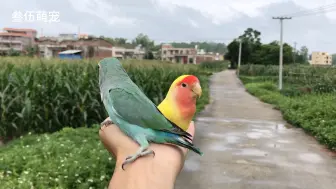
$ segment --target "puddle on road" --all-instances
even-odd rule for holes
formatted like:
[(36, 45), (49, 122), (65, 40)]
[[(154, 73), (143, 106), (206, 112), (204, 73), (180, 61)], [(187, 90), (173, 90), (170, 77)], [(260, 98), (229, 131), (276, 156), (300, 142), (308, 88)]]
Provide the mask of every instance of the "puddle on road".
[(271, 133), (255, 132), (249, 132), (246, 134), (248, 138), (253, 139), (268, 138), (274, 137), (273, 136), (273, 134)]
[(247, 136), (248, 137), (252, 139), (260, 139), (262, 137), (262, 133), (254, 132), (250, 132), (246, 134)]
[(209, 148), (211, 149), (209, 150), (218, 151), (227, 151), (233, 149), (231, 148), (226, 146), (225, 144), (221, 143), (217, 143), (215, 144), (211, 144)]
[(257, 149), (253, 149), (249, 148), (251, 149), (245, 149), (239, 150), (241, 151), (234, 154), (239, 155), (254, 156), (267, 156), (268, 153), (264, 151)]
[(226, 138), (226, 134), (219, 133), (215, 133), (212, 132), (208, 133), (208, 136), (216, 138)]
[(300, 154), (299, 155), (299, 159), (306, 162), (311, 163), (321, 163), (323, 160), (321, 156), (315, 153), (302, 153)]
[(239, 137), (235, 136), (227, 136), (227, 138), (226, 139), (228, 143), (233, 144), (237, 143), (240, 139)]
[(198, 160), (192, 159), (191, 160), (190, 158), (186, 160), (183, 168), (186, 171), (196, 171), (200, 169), (200, 162)]
[(242, 180), (239, 178), (235, 178), (227, 176), (215, 175), (212, 177), (212, 181), (215, 183), (234, 183), (239, 182)]
[(295, 131), (290, 129), (294, 127), (290, 126), (292, 125), (280, 123), (278, 124), (276, 124), (274, 128), (275, 132), (285, 133), (286, 132), (292, 132)]
[(229, 133), (231, 132), (227, 133), (223, 134), (224, 133), (214, 133), (210, 132), (209, 134), (208, 132), (208, 136), (215, 138), (219, 138), (224, 139), (228, 142), (227, 143), (233, 144), (238, 143), (238, 142), (240, 139), (240, 137), (236, 136), (234, 136), (234, 133)]
[(224, 122), (228, 123), (237, 122), (243, 123), (256, 124), (260, 124), (264, 125), (265, 124), (272, 125), (276, 125), (277, 123), (273, 121), (259, 120), (242, 119), (238, 118), (222, 118), (204, 117), (200, 117), (196, 118), (197, 121), (212, 122)]
[(268, 143), (270, 144), (265, 145), (271, 148), (279, 148), (282, 146), (280, 144), (272, 143)]
[(279, 143), (285, 144), (289, 144), (293, 142), (289, 140), (283, 140), (281, 139), (276, 141)]
[(250, 180), (252, 181), (248, 181), (246, 182), (252, 185), (267, 185), (271, 188), (276, 188), (274, 187), (278, 188), (279, 186), (283, 186), (285, 188), (289, 188), (294, 189), (294, 188), (298, 189), (302, 188), (298, 186), (299, 185), (288, 183), (284, 183), (275, 181), (263, 180)]

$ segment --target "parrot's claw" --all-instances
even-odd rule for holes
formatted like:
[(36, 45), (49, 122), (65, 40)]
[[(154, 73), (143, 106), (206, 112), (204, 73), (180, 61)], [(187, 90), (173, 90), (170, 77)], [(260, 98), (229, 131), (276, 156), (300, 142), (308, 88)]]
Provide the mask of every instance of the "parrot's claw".
[(109, 120), (106, 120), (101, 123), (101, 128), (103, 126), (107, 126), (113, 124), (112, 120), (111, 119), (107, 119)]
[(136, 155), (126, 157), (126, 159), (123, 163), (122, 165), (122, 169), (125, 170), (124, 167), (127, 164), (134, 162), (137, 158), (151, 154), (153, 154), (153, 157), (155, 157), (155, 153), (154, 151), (150, 149), (147, 149), (141, 152), (142, 153), (134, 154)]

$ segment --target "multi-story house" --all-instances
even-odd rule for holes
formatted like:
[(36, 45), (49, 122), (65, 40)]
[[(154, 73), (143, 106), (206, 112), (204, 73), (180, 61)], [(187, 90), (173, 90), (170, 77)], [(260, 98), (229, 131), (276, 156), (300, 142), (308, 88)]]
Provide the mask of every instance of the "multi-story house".
[(311, 57), (310, 65), (311, 64), (312, 65), (332, 65), (332, 56), (330, 55), (326, 52), (312, 52)]
[(175, 48), (171, 45), (169, 44), (165, 44), (161, 46), (161, 60), (164, 61), (169, 61), (175, 63), (181, 63), (186, 64), (190, 63), (192, 64), (196, 64), (197, 49), (195, 48)]
[(25, 29), (7, 28), (3, 28), (3, 32), (0, 32), (0, 51), (2, 52), (6, 52), (10, 50), (11, 49), (18, 51), (24, 51), (26, 47), (35, 45), (35, 40), (37, 33), (37, 31), (33, 29)]

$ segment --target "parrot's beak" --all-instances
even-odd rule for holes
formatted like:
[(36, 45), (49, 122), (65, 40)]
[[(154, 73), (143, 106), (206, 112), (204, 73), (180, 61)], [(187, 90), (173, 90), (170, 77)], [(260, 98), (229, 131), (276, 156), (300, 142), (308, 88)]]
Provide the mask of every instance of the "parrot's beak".
[(198, 96), (196, 97), (200, 98), (202, 94), (202, 89), (199, 83), (199, 82), (196, 83), (192, 85), (192, 90), (195, 96)]

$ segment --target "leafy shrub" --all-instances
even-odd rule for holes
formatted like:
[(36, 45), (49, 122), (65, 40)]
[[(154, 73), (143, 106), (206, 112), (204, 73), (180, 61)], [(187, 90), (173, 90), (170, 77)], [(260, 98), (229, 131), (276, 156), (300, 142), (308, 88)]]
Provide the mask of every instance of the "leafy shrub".
[(207, 61), (205, 62), (201, 62), (200, 64), (200, 68), (202, 69), (206, 69), (214, 71), (220, 71), (227, 68), (228, 66), (228, 61)]
[(93, 128), (80, 128), (76, 129), (70, 128), (64, 128), (60, 131), (52, 134), (28, 135), (16, 140), (10, 142), (5, 146), (0, 148), (0, 178), (1, 188), (25, 189), (36, 188), (103, 188), (107, 186), (113, 172), (115, 163), (103, 146), (98, 137), (98, 125)]
[[(304, 87), (308, 87), (312, 89), (312, 92), (319, 93), (329, 93), (336, 92), (336, 68), (328, 67), (314, 66), (296, 65), (285, 65), (283, 71), (283, 80), (284, 88), (287, 88), (284, 93), (287, 94), (299, 95), (301, 93), (299, 88)], [(242, 79), (245, 83), (248, 82), (271, 81), (275, 83), (278, 82), (278, 75), (279, 73), (278, 66), (268, 65), (269, 66), (261, 65), (242, 65), (240, 69), (240, 75)], [(289, 90), (293, 89), (293, 91)]]

